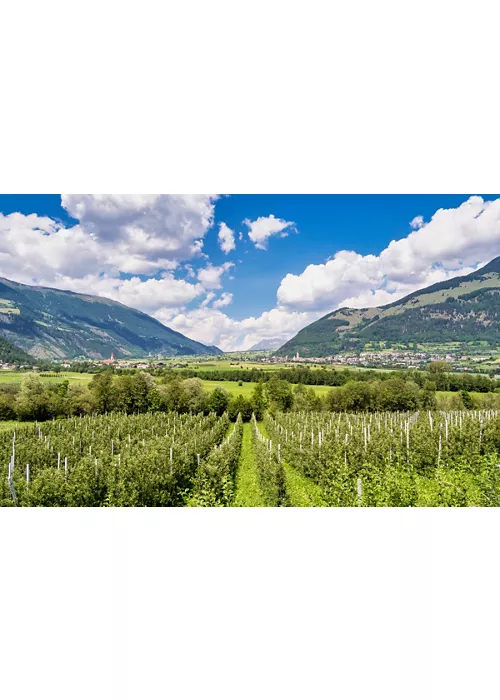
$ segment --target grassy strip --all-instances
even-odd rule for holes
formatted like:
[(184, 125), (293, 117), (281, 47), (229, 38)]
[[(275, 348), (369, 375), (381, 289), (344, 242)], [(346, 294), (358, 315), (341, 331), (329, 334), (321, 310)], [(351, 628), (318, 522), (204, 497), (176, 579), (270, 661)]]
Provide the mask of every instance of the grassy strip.
[(290, 506), (295, 507), (324, 507), (328, 506), (322, 494), (321, 488), (310, 479), (302, 475), (294, 468), (283, 461), (283, 466), (285, 473), (287, 490), (290, 500)]
[(242, 446), (238, 468), (236, 482), (236, 493), (234, 501), (234, 506), (239, 507), (265, 507), (259, 484), (258, 474), (255, 462), (255, 454), (252, 443), (252, 428), (249, 423), (245, 423), (243, 427), (243, 435)]
[[(321, 488), (313, 481), (300, 473), (299, 471), (284, 461), (282, 463), (286, 478), (286, 485), (291, 507), (327, 507), (328, 505), (323, 496)], [(259, 422), (259, 427), (263, 435), (270, 437), (263, 422)]]

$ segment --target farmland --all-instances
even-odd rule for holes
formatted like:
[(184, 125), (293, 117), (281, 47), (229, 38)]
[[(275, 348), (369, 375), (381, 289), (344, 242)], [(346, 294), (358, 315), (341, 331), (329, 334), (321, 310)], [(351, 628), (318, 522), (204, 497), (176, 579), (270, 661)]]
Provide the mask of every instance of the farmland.
[(265, 415), (261, 421), (242, 422), (241, 415), (231, 424), (226, 414), (193, 415), (172, 413), (114, 414), (29, 423), (0, 432), (0, 503), (4, 506), (211, 506), (261, 507), (458, 506), (500, 506), (500, 412), (495, 410), (449, 411), (420, 411), (410, 412), (342, 413), (291, 411)]
[[(67, 380), (71, 384), (87, 385), (93, 375), (84, 373), (72, 372), (48, 373), (41, 373), (36, 374), (44, 384), (50, 384), (59, 383)], [(0, 371), (0, 383), (20, 383), (26, 375), (26, 372), (8, 371)]]
[[(220, 381), (202, 380), (204, 388), (208, 391), (212, 391), (216, 387), (221, 387), (233, 395), (241, 394), (245, 397), (250, 397), (255, 386), (256, 386), (256, 382), (241, 382), (241, 383), (234, 381), (235, 382), (224, 380)], [(324, 386), (319, 386), (313, 385), (312, 388), (318, 396), (325, 396), (332, 387)]]

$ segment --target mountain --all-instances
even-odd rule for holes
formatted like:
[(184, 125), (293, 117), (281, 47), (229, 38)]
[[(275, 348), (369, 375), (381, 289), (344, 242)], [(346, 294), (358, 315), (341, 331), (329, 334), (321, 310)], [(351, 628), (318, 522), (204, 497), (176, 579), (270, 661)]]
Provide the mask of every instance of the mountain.
[(266, 350), (276, 350), (282, 345), (283, 341), (277, 338), (271, 339), (263, 339), (248, 349), (247, 352), (253, 351)]
[(15, 365), (22, 364), (34, 364), (34, 358), (12, 343), (0, 336), (0, 363), (15, 364)]
[(323, 357), (339, 351), (363, 349), (366, 344), (382, 346), (434, 343), (462, 343), (481, 341), (493, 346), (500, 345), (500, 256), (482, 268), (468, 275), (449, 279), (413, 293), (400, 300), (384, 306), (360, 309), (343, 308), (328, 314), (306, 327), (278, 350), (277, 354), (291, 356), (297, 352), (304, 357)]
[(0, 335), (34, 357), (40, 359), (69, 359), (80, 356), (102, 359), (114, 353), (115, 357), (143, 357), (148, 354), (181, 355), (222, 354), (218, 348), (205, 346), (167, 327), (146, 314), (106, 298), (43, 287), (30, 286), (0, 278)]

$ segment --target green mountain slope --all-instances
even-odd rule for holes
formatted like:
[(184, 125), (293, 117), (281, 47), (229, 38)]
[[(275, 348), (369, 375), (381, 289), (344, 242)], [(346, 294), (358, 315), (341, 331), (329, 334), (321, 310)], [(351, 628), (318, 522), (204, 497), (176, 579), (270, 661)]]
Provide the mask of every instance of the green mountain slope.
[(34, 364), (34, 358), (12, 343), (0, 336), (0, 363), (17, 364)]
[(0, 277), (0, 335), (34, 357), (40, 359), (72, 358), (82, 356), (97, 358), (108, 358), (113, 351), (115, 357), (140, 357), (148, 354), (177, 355), (220, 354), (220, 350), (194, 341), (167, 327), (146, 314), (109, 299), (50, 288), (27, 286)]
[(279, 349), (276, 354), (291, 356), (297, 352), (304, 357), (323, 357), (342, 350), (361, 350), (366, 344), (381, 343), (388, 345), (401, 345), (434, 343), (484, 341), (493, 346), (500, 345), (500, 256), (477, 271), (466, 276), (456, 277), (415, 292), (396, 302), (380, 307), (357, 309), (342, 308), (325, 316), (301, 330), (298, 334)]

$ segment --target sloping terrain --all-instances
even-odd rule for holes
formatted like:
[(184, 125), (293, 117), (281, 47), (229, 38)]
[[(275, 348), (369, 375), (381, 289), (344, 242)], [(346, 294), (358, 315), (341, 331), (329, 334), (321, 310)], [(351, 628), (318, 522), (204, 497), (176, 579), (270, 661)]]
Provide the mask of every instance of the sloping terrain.
[(110, 299), (49, 288), (30, 286), (0, 278), (0, 335), (34, 357), (40, 359), (72, 358), (81, 356), (103, 359), (114, 353), (115, 357), (144, 357), (150, 353), (168, 356), (177, 355), (220, 354), (220, 349), (201, 344), (169, 328), (146, 314)]
[(456, 342), (463, 343), (481, 340), (493, 345), (500, 344), (500, 256), (477, 271), (466, 276), (456, 277), (415, 292), (400, 300), (386, 306), (360, 309), (343, 308), (328, 314), (305, 328), (278, 350), (277, 354), (290, 356), (298, 352), (302, 356), (325, 356), (341, 350), (361, 350), (368, 343), (403, 344), (415, 344)]

